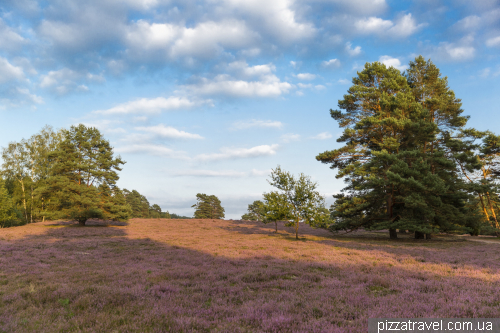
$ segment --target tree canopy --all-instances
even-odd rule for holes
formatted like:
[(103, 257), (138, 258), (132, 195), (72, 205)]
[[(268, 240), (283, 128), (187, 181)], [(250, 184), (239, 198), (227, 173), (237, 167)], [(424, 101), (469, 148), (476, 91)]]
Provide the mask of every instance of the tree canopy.
[(111, 198), (120, 194), (115, 190), (116, 182), (119, 178), (117, 172), (121, 170), (121, 165), (125, 163), (120, 157), (113, 157), (113, 150), (108, 141), (104, 139), (98, 129), (81, 125), (73, 126), (68, 130), (63, 130), (63, 139), (58, 145), (56, 149), (50, 153), (49, 157), (52, 163), (50, 175), (45, 186), (39, 189), (39, 194), (50, 194), (51, 200), (47, 204), (51, 218), (70, 218), (77, 221), (83, 226), (89, 218), (104, 218), (109, 217), (112, 210), (117, 210), (113, 206), (119, 204), (125, 204), (123, 200), (119, 203), (113, 200), (103, 200), (104, 197)]
[(316, 159), (330, 165), (332, 169), (338, 169), (337, 178), (343, 178), (346, 184), (341, 194), (335, 195), (336, 200), (331, 210), (334, 223), (330, 226), (331, 230), (353, 230), (362, 227), (368, 229), (390, 229), (391, 238), (397, 238), (396, 229), (415, 231), (417, 239), (441, 231), (470, 231), (470, 222), (477, 218), (478, 211), (474, 204), (475, 200), (473, 188), (463, 178), (460, 169), (471, 171), (478, 170), (481, 166), (474, 151), (477, 147), (471, 130), (464, 130), (468, 117), (462, 115), (461, 102), (448, 86), (446, 77), (442, 78), (439, 69), (430, 61), (420, 56), (410, 63), (406, 74), (378, 62), (369, 63), (352, 79), (353, 84), (338, 105), (340, 110), (330, 110), (332, 116), (344, 130), (342, 135), (337, 141), (345, 144), (340, 148), (319, 154)]
[(196, 194), (197, 203), (192, 206), (195, 210), (194, 214), (194, 218), (199, 219), (221, 219), (225, 217), (225, 210), (221, 205), (221, 201), (214, 195), (208, 195), (200, 193)]
[(267, 219), (277, 221), (277, 219), (288, 219), (292, 222), (287, 223), (288, 226), (294, 226), (297, 240), (298, 238), (299, 223), (306, 223), (314, 226), (319, 217), (323, 218), (324, 199), (316, 189), (318, 184), (311, 181), (310, 177), (301, 173), (297, 178), (287, 171), (282, 170), (278, 165), (270, 174), (271, 180), (267, 181), (273, 186), (280, 190), (274, 194), (263, 194), (267, 203), (266, 208), (266, 215)]
[(265, 210), (263, 201), (257, 200), (250, 204), (248, 206), (248, 212), (241, 217), (242, 220), (261, 221), (264, 219)]

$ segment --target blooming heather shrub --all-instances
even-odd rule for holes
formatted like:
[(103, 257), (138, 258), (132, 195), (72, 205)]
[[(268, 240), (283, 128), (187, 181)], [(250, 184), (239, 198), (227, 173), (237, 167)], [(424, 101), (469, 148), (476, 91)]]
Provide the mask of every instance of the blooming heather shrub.
[(438, 237), (434, 240), (389, 242), (385, 239), (333, 236), (327, 231), (301, 226), (302, 239), (298, 241), (283, 226), (276, 235), (273, 227), (251, 222), (185, 220), (181, 222), (169, 220), (133, 220), (129, 224), (102, 226), (102, 222), (89, 221), (86, 228), (48, 222), (1, 230), (0, 243), (0, 332), (50, 332), (59, 331), (112, 332), (352, 332), (366, 332), (368, 317), (499, 317), (498, 285), (500, 278), (500, 244), (448, 241), (453, 239)]

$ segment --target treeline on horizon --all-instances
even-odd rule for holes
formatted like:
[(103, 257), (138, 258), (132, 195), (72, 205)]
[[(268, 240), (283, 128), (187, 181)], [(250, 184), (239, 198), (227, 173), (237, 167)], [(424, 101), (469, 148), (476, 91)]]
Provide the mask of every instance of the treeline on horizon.
[(75, 220), (84, 225), (87, 220), (93, 218), (120, 221), (125, 221), (130, 218), (189, 218), (162, 211), (159, 205), (149, 203), (146, 197), (135, 190), (120, 189), (116, 184), (119, 177), (117, 172), (125, 162), (119, 157), (114, 157), (112, 148), (97, 129), (80, 124), (69, 129), (54, 130), (49, 126), (44, 127), (40, 132), (18, 142), (12, 142), (6, 147), (2, 148), (2, 163), (0, 171), (0, 227), (9, 227), (46, 220), (67, 219)]
[[(336, 202), (327, 210), (324, 199), (317, 190), (318, 184), (302, 173), (297, 178), (279, 166), (271, 172), (269, 182), (276, 190), (263, 194), (263, 200), (250, 205), (248, 213), (243, 218), (273, 222), (282, 221), (294, 228), (297, 239), (300, 222), (332, 231), (375, 230), (389, 230), (390, 238), (397, 238), (397, 232), (414, 232), (416, 238), (428, 238), (438, 232), (500, 235), (500, 225), (497, 217), (500, 213), (500, 136), (488, 131), (480, 131), (466, 126), (470, 116), (464, 116), (461, 101), (449, 87), (447, 79), (431, 61), (420, 56), (410, 63), (405, 73), (379, 62), (369, 63), (353, 78), (351, 87), (338, 103), (339, 110), (330, 110), (330, 115), (344, 131), (338, 140), (342, 147), (321, 153), (315, 159), (337, 171), (336, 178), (345, 180), (346, 188), (333, 196)], [(27, 140), (11, 143), (3, 149), (0, 185), (0, 227), (49, 219), (72, 219), (83, 225), (90, 218), (125, 220), (132, 217), (149, 218), (169, 217), (157, 204), (151, 205), (145, 197), (135, 190), (119, 189), (116, 183), (124, 161), (113, 155), (113, 149), (96, 128), (88, 128), (82, 124), (55, 132), (49, 126)], [(217, 196), (198, 193), (195, 208), (195, 218), (224, 218), (224, 210)], [(170, 213), (171, 218), (180, 217)]]

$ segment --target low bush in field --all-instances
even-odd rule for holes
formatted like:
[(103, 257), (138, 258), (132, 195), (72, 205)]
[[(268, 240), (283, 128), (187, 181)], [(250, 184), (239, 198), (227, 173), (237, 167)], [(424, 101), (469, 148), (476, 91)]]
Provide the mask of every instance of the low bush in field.
[(328, 232), (301, 226), (300, 241), (282, 227), (277, 234), (273, 233), (274, 226), (265, 226), (257, 222), (238, 222), (219, 220), (134, 220), (127, 224), (106, 225), (91, 221), (85, 228), (54, 222), (38, 223), (0, 231), (0, 331), (33, 332), (77, 331), (94, 332), (213, 332), (366, 332), (368, 318), (373, 317), (500, 317), (500, 304), (498, 300), (498, 285), (500, 278), (500, 244), (435, 240), (427, 241), (401, 240), (395, 243), (384, 239), (333, 236)]

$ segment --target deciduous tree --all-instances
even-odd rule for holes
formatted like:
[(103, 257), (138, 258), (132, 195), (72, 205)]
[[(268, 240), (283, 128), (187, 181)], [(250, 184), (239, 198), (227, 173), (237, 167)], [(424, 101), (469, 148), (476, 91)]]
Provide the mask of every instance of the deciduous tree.
[(283, 171), (279, 165), (277, 168), (272, 170), (269, 183), (280, 191), (277, 195), (272, 195), (268, 196), (268, 200), (270, 199), (275, 212), (282, 212), (283, 216), (288, 216), (292, 222), (286, 224), (294, 227), (297, 240), (298, 238), (299, 223), (307, 223), (313, 226), (319, 216), (318, 212), (324, 207), (324, 198), (316, 191), (317, 183), (311, 181), (310, 177), (301, 173), (298, 177), (295, 177), (287, 171)]

